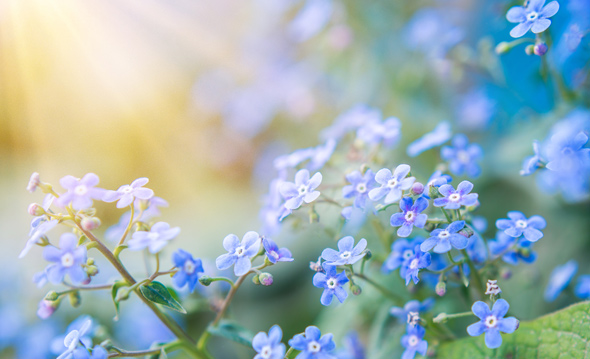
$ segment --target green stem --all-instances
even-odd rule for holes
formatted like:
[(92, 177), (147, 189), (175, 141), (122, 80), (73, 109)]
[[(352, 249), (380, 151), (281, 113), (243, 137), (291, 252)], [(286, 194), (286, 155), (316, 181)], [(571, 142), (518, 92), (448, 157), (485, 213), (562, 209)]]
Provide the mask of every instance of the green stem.
[(473, 262), (465, 249), (461, 250), (461, 251), (466, 260), (467, 263), (470, 269), (470, 271), (473, 277), (477, 291), (477, 295), (481, 298), (484, 290), (483, 282), (479, 273)]
[(233, 288), (235, 284), (234, 283), (231, 279), (224, 277), (212, 277), (210, 278), (211, 282), (222, 281), (224, 281), (230, 284), (232, 288)]
[(444, 208), (440, 207), (442, 212), (443, 212), (444, 215), (447, 220), (447, 221), (449, 224), (452, 223), (452, 219), (451, 218), (447, 212)]
[(133, 223), (134, 217), (134, 212), (135, 212), (134, 208), (134, 204), (133, 203), (130, 205), (131, 209), (131, 213), (129, 222), (127, 227), (126, 228), (126, 229), (118, 243), (118, 246), (124, 245), (123, 244), (130, 230)]
[(357, 273), (353, 273), (353, 275), (357, 277), (362, 279), (370, 284), (382, 293), (387, 297), (393, 301), (396, 305), (401, 306), (405, 303), (404, 302), (403, 298), (387, 289), (374, 281), (363, 274)]
[(295, 349), (293, 347), (289, 347), (289, 348), (284, 357), (284, 359), (290, 359), (290, 355), (293, 353)]
[(435, 323), (442, 323), (448, 320), (449, 319), (454, 319), (464, 317), (471, 316), (475, 315), (471, 312), (464, 312), (460, 313), (452, 314), (441, 313), (434, 318), (433, 321)]

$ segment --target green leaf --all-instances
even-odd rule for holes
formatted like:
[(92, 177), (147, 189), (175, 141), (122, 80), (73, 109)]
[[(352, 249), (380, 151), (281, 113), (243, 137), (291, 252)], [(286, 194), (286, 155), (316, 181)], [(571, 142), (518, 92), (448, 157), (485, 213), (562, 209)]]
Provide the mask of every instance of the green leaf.
[(502, 346), (494, 350), (486, 347), (484, 341), (484, 335), (477, 337), (470, 337), (443, 344), (437, 349), (437, 358), (504, 359), (547, 358), (590, 359), (590, 302), (582, 302), (529, 322), (521, 322), (520, 326), (513, 334), (502, 334), (503, 342)]
[(254, 336), (254, 333), (239, 324), (235, 322), (226, 320), (222, 320), (216, 327), (209, 327), (208, 330), (211, 334), (219, 336), (226, 338), (243, 345), (250, 347), (252, 346), (252, 340)]
[(143, 285), (139, 287), (140, 291), (146, 299), (182, 313), (185, 314), (187, 313), (185, 309), (180, 305), (177, 300), (173, 298), (169, 290), (161, 283), (156, 281), (152, 281), (147, 285)]
[(118, 321), (119, 317), (119, 300), (115, 299), (117, 298), (117, 293), (120, 288), (125, 286), (129, 286), (127, 282), (123, 280), (117, 280), (119, 281), (115, 281), (111, 289), (111, 293), (116, 312), (116, 314), (114, 318), (115, 321)]

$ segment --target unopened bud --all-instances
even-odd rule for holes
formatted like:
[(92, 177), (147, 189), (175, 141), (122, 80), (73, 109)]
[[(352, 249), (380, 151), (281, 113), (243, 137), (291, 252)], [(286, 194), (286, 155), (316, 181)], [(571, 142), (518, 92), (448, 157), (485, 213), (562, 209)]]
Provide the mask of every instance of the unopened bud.
[(541, 42), (534, 45), (534, 54), (538, 56), (542, 56), (546, 54), (548, 50), (548, 46), (543, 42)]
[(89, 277), (91, 277), (96, 275), (100, 272), (99, 271), (98, 267), (94, 265), (89, 265), (91, 266), (86, 266), (85, 270)]
[(448, 318), (446, 313), (439, 313), (434, 319), (433, 317), (433, 322), (436, 323), (444, 323), (446, 322)]
[(212, 282), (212, 278), (206, 275), (202, 275), (199, 279), (200, 284), (202, 284), (204, 286), (209, 286)]
[(31, 175), (31, 176), (26, 189), (30, 192), (33, 193), (40, 184), (40, 177), (39, 173), (35, 172)]
[(372, 252), (370, 250), (366, 249), (365, 252), (365, 254), (364, 259), (367, 260), (371, 259), (372, 257)]
[(501, 278), (506, 280), (511, 278), (512, 274), (512, 271), (508, 268), (503, 268), (500, 270), (500, 274)]
[(310, 268), (312, 271), (319, 272), (323, 272), (324, 270), (321, 264), (321, 257), (319, 257), (317, 262), (311, 261), (310, 262)]
[(484, 294), (487, 295), (497, 295), (502, 292), (498, 284), (497, 285), (497, 280), (488, 280), (486, 284), (486, 290)]
[(259, 276), (258, 275), (260, 284), (264, 286), (269, 286), (273, 284), (273, 278), (272, 274), (264, 272), (265, 273), (261, 273)]
[(42, 319), (46, 319), (50, 317), (55, 311), (59, 306), (60, 302), (59, 300), (53, 301), (49, 301), (44, 299), (39, 302), (37, 313), (37, 315)]
[(68, 298), (70, 303), (74, 308), (78, 307), (81, 303), (81, 297), (79, 291), (74, 291), (69, 293)]
[(412, 186), (411, 189), (411, 193), (415, 195), (421, 195), (424, 191), (424, 186), (423, 184), (419, 182), (415, 182)]
[(90, 257), (89, 257), (86, 262), (86, 264), (90, 266), (90, 265), (94, 265), (95, 263), (94, 258)]
[(437, 295), (442, 297), (443, 296), (446, 294), (446, 283), (444, 282), (438, 282), (435, 288), (435, 291)]
[(429, 196), (430, 197), (434, 199), (438, 197), (439, 194), (438, 189), (437, 187), (433, 186), (429, 186), (428, 192)]
[(528, 55), (533, 55), (534, 51), (534, 45), (530, 44), (525, 47), (525, 53)]
[(56, 291), (52, 290), (48, 292), (44, 298), (44, 300), (49, 301), (54, 301), (58, 299), (59, 297), (58, 293)]
[(36, 203), (31, 203), (28, 208), (28, 213), (32, 216), (39, 216), (44, 214), (45, 212), (45, 211), (42, 207), (42, 206)]
[(467, 238), (469, 238), (474, 234), (473, 230), (467, 227), (466, 227), (462, 229), (458, 232), (458, 233), (463, 236)]
[(508, 42), (501, 42), (496, 46), (495, 50), (496, 54), (500, 55), (503, 54), (504, 54), (510, 51), (512, 47)]
[(261, 283), (260, 284), (260, 279), (258, 274), (255, 274), (252, 278), (252, 282), (256, 285), (260, 285)]
[(83, 229), (87, 231), (91, 231), (97, 228), (101, 225), (101, 222), (99, 218), (93, 217), (84, 217), (81, 222), (81, 225)]
[(113, 345), (110, 339), (107, 339), (100, 343), (101, 344), (99, 345), (108, 351), (112, 349), (113, 347)]
[(350, 289), (353, 295), (357, 296), (361, 294), (362, 292), (362, 288), (356, 284), (352, 284), (350, 287)]

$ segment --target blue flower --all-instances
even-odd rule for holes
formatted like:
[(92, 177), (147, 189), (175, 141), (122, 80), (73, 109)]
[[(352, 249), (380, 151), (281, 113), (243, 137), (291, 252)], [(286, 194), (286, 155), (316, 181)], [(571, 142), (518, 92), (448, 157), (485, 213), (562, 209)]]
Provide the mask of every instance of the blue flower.
[(331, 248), (327, 248), (322, 251), (321, 257), (326, 261), (326, 265), (341, 265), (354, 264), (367, 254), (364, 251), (367, 246), (367, 241), (363, 238), (359, 240), (358, 244), (354, 247), (354, 238), (351, 236), (346, 236), (338, 241), (338, 246), (339, 252)]
[(383, 272), (388, 273), (400, 267), (403, 263), (409, 259), (414, 256), (414, 248), (418, 245), (422, 243), (423, 239), (422, 237), (417, 237), (410, 240), (403, 238), (398, 239), (393, 243), (391, 247), (392, 251), (391, 252), (383, 264), (382, 269)]
[(578, 283), (575, 288), (575, 295), (582, 299), (590, 299), (590, 275), (582, 275), (578, 277)]
[(441, 149), (441, 156), (445, 161), (449, 161), (449, 169), (453, 174), (458, 175), (466, 174), (468, 176), (474, 178), (478, 177), (481, 172), (481, 167), (475, 162), (482, 157), (482, 148), (477, 144), (469, 144), (467, 137), (463, 134), (458, 134), (454, 136), (452, 141), (453, 147), (446, 146)]
[(297, 42), (303, 42), (311, 38), (322, 30), (328, 23), (334, 10), (334, 6), (332, 0), (307, 0), (303, 7), (288, 26), (288, 33), (290, 38)]
[(485, 242), (478, 234), (470, 236), (468, 240), (468, 244), (466, 248), (466, 251), (470, 259), (476, 264), (483, 264), (487, 258), (488, 253)]
[(332, 155), (337, 145), (337, 140), (330, 138), (325, 143), (314, 148), (310, 161), (307, 166), (310, 171), (315, 171), (320, 169), (328, 162)]
[(544, 236), (541, 230), (546, 227), (546, 222), (543, 217), (536, 215), (527, 219), (522, 212), (516, 211), (512, 211), (508, 213), (509, 219), (498, 219), (496, 222), (496, 227), (511, 237), (517, 238), (523, 235), (528, 241), (535, 242)]
[[(79, 334), (80, 332), (79, 341), (82, 343), (84, 347), (90, 347), (92, 344), (92, 337), (96, 328), (93, 322), (93, 318), (88, 315), (82, 315), (77, 318), (70, 323), (66, 329), (66, 333), (70, 333), (77, 330)], [(67, 335), (68, 334), (63, 334), (53, 338), (50, 344), (50, 349), (53, 354), (58, 355), (64, 352), (64, 341)], [(90, 326), (86, 329), (83, 330), (87, 322), (90, 322)]]
[(272, 240), (267, 238), (263, 238), (262, 241), (263, 246), (265, 249), (268, 260), (274, 264), (278, 261), (282, 262), (287, 261), (293, 261), (292, 255), (290, 251), (286, 248), (279, 248), (277, 244)]
[(452, 185), (447, 184), (440, 186), (439, 193), (445, 197), (443, 198), (436, 198), (433, 203), (435, 207), (443, 207), (446, 209), (458, 209), (462, 206), (475, 206), (478, 202), (478, 193), (470, 193), (473, 188), (473, 184), (468, 181), (463, 181), (457, 186), (457, 190), (454, 189)]
[(543, 162), (540, 153), (539, 142), (535, 140), (533, 143), (533, 147), (534, 155), (527, 157), (523, 160), (522, 170), (520, 172), (520, 176), (528, 176), (534, 173), (540, 167)]
[(397, 235), (400, 237), (408, 237), (411, 233), (415, 225), (418, 228), (423, 228), (426, 223), (428, 216), (422, 213), (428, 206), (428, 200), (422, 197), (416, 199), (415, 204), (411, 197), (404, 197), (400, 202), (400, 208), (403, 212), (393, 214), (390, 219), (390, 224), (394, 227), (401, 226), (397, 231)]
[(291, 168), (295, 168), (306, 160), (310, 160), (307, 166), (309, 170), (315, 171), (323, 167), (326, 162), (330, 159), (337, 144), (336, 140), (332, 139), (328, 139), (325, 143), (314, 148), (310, 148), (298, 149), (290, 154), (279, 156), (273, 162), (273, 166), (280, 174)]
[(434, 187), (436, 188), (449, 183), (452, 181), (452, 177), (449, 175), (441, 173), (443, 172), (439, 170), (433, 173), (429, 179), (426, 185), (428, 187)]
[(467, 327), (467, 331), (470, 336), (479, 336), (485, 332), (485, 343), (487, 347), (491, 349), (500, 347), (502, 343), (502, 338), (499, 332), (512, 333), (519, 327), (519, 321), (514, 317), (503, 318), (509, 310), (509, 305), (507, 301), (503, 299), (498, 299), (494, 304), (491, 311), (487, 303), (480, 301), (475, 302), (472, 307), (472, 311), (481, 321), (473, 324)]
[(75, 358), (74, 352), (75, 352), (81, 342), (82, 344), (82, 339), (85, 338), (87, 332), (91, 329), (92, 321), (88, 318), (82, 325), (79, 329), (73, 329), (67, 334), (63, 340), (63, 345), (67, 348), (56, 359), (68, 359)]
[[(160, 197), (154, 196), (147, 200), (134, 201), (135, 213), (134, 220), (146, 222), (150, 219), (160, 216), (161, 213), (158, 207), (168, 207), (168, 202)], [(125, 232), (131, 217), (131, 211), (126, 211), (120, 218), (118, 223), (108, 228), (105, 233), (106, 239), (112, 242), (119, 241), (119, 240)], [(147, 208), (142, 211), (140, 210), (147, 206)]]
[(281, 183), (279, 190), (281, 194), (285, 199), (286, 201), (284, 206), (289, 210), (293, 210), (299, 208), (303, 202), (310, 203), (319, 197), (320, 192), (315, 190), (320, 184), (322, 180), (322, 176), (320, 172), (315, 173), (310, 179), (310, 172), (306, 169), (302, 169), (297, 172), (295, 176), (295, 183), (289, 182), (285, 182)]
[(374, 179), (382, 186), (369, 191), (369, 198), (374, 201), (379, 200), (385, 196), (384, 203), (388, 204), (396, 202), (401, 198), (403, 190), (409, 190), (415, 181), (415, 177), (406, 177), (410, 171), (410, 166), (406, 164), (401, 164), (394, 170), (393, 174), (389, 169), (385, 168), (378, 171)]
[(191, 293), (193, 292), (201, 274), (204, 270), (200, 259), (194, 259), (190, 253), (181, 249), (179, 249), (173, 253), (173, 263), (179, 270), (173, 277), (174, 284), (179, 288), (181, 288), (187, 285)]
[(70, 175), (63, 177), (60, 181), (61, 186), (68, 191), (55, 200), (57, 205), (64, 207), (71, 203), (74, 210), (81, 210), (91, 207), (93, 203), (93, 199), (101, 200), (106, 190), (94, 187), (99, 183), (99, 179), (97, 175), (93, 173), (87, 173), (81, 180)]
[(57, 284), (61, 283), (66, 275), (69, 275), (70, 280), (75, 284), (81, 283), (89, 279), (87, 274), (82, 266), (86, 264), (87, 258), (87, 251), (85, 246), (77, 246), (78, 242), (77, 236), (72, 233), (65, 233), (60, 236), (59, 248), (48, 246), (44, 249), (43, 254), (44, 259), (55, 263), (48, 266), (45, 271), (50, 282)]
[(346, 175), (346, 179), (352, 184), (343, 187), (343, 198), (350, 198), (354, 197), (354, 207), (364, 209), (366, 202), (369, 197), (369, 191), (377, 187), (377, 183), (375, 180), (375, 175), (371, 169), (368, 169), (363, 176), (359, 171), (354, 171)]
[(108, 354), (107, 350), (102, 347), (98, 345), (97, 345), (93, 348), (91, 354), (86, 348), (82, 347), (77, 348), (73, 353), (73, 359), (106, 359), (108, 358)]
[(164, 248), (166, 244), (180, 233), (180, 228), (176, 227), (170, 228), (169, 224), (165, 222), (158, 222), (153, 224), (149, 231), (138, 231), (133, 234), (131, 239), (127, 243), (130, 250), (141, 250), (148, 248), (149, 252), (153, 254), (157, 253)]
[(544, 294), (544, 297), (546, 301), (550, 302), (554, 301), (561, 292), (567, 287), (577, 271), (578, 267), (578, 263), (574, 260), (571, 260), (564, 264), (565, 265), (555, 267), (551, 274), (549, 281)]
[(547, 155), (547, 162), (546, 167), (552, 171), (561, 172), (566, 172), (575, 171), (577, 167), (585, 163), (587, 167), (590, 156), (590, 148), (583, 147), (588, 141), (589, 137), (584, 132), (560, 131), (553, 135), (550, 141), (545, 148)]
[(59, 221), (55, 219), (53, 220), (46, 220), (40, 216), (35, 218), (31, 224), (31, 229), (29, 234), (29, 238), (26, 243), (25, 246), (19, 255), (19, 258), (23, 258), (30, 250), (34, 245), (40, 243), (42, 237), (59, 223)]
[(135, 180), (129, 185), (124, 185), (115, 191), (108, 190), (104, 194), (102, 200), (106, 202), (112, 202), (117, 201), (117, 208), (123, 208), (132, 204), (136, 199), (143, 200), (148, 200), (153, 197), (154, 193), (152, 189), (143, 188), (143, 186), (147, 184), (150, 179), (143, 177)]
[(494, 256), (502, 255), (502, 260), (507, 263), (513, 265), (517, 265), (519, 260), (521, 260), (526, 263), (533, 263), (537, 257), (536, 253), (531, 250), (532, 243), (524, 238), (525, 237), (517, 239), (506, 234), (502, 231), (498, 231), (496, 235), (496, 240), (487, 241), (491, 254)]
[(426, 312), (430, 310), (434, 304), (434, 298), (428, 298), (421, 303), (417, 300), (411, 300), (406, 303), (403, 308), (393, 306), (390, 310), (390, 314), (395, 317), (401, 322), (407, 322), (408, 314), (411, 312), (421, 313)]
[(301, 351), (295, 359), (335, 359), (335, 357), (329, 353), (335, 349), (335, 345), (332, 333), (321, 336), (320, 330), (314, 326), (308, 326), (305, 330), (305, 334), (298, 334), (289, 340), (289, 345), (295, 349)]
[(415, 157), (425, 151), (435, 147), (443, 144), (450, 139), (452, 134), (449, 123), (445, 121), (438, 124), (433, 131), (427, 133), (420, 138), (411, 143), (407, 148), (407, 154), (411, 157)]
[(521, 6), (515, 6), (509, 9), (506, 15), (507, 20), (511, 23), (520, 23), (510, 31), (510, 35), (515, 38), (521, 37), (530, 30), (534, 33), (539, 33), (545, 31), (551, 24), (551, 20), (547, 19), (557, 13), (559, 9), (559, 4), (557, 1), (553, 1), (544, 6), (546, 0), (530, 0), (526, 8)]
[(235, 276), (241, 276), (247, 274), (251, 267), (251, 262), (250, 258), (254, 257), (258, 252), (260, 248), (261, 239), (258, 233), (253, 231), (248, 231), (243, 237), (241, 242), (236, 235), (232, 234), (225, 237), (223, 241), (223, 246), (229, 253), (221, 255), (216, 259), (216, 265), (219, 270), (223, 270), (228, 268), (235, 264), (234, 269)]
[(336, 359), (366, 359), (365, 350), (361, 341), (360, 341), (358, 333), (356, 331), (352, 331), (346, 335), (343, 339), (344, 348), (340, 349), (336, 354)]
[(450, 224), (444, 229), (436, 229), (431, 232), (431, 237), (425, 240), (421, 245), (421, 250), (426, 252), (432, 249), (436, 253), (445, 253), (451, 250), (451, 246), (459, 250), (467, 248), (468, 240), (465, 236), (457, 233), (459, 230), (463, 229), (465, 225), (465, 221), (455, 221)]
[(375, 145), (381, 143), (386, 147), (390, 148), (398, 142), (401, 132), (400, 133), (401, 122), (396, 117), (391, 117), (382, 122), (378, 119), (372, 119), (361, 126), (357, 131), (357, 139), (358, 139), (366, 143)]
[(334, 295), (342, 304), (349, 294), (341, 286), (349, 281), (344, 271), (343, 271), (338, 274), (335, 266), (324, 263), (323, 266), (325, 273), (317, 272), (313, 278), (313, 286), (320, 288), (324, 288), (321, 298), (321, 304), (328, 307), (331, 303)]
[(286, 351), (285, 344), (281, 343), (282, 335), (282, 329), (277, 325), (273, 325), (270, 329), (268, 333), (260, 332), (255, 335), (252, 341), (252, 345), (254, 349), (258, 354), (253, 359), (283, 359)]
[(380, 119), (381, 115), (380, 111), (365, 105), (357, 105), (343, 113), (336, 118), (331, 126), (323, 130), (320, 137), (324, 140), (332, 138), (338, 140), (344, 136), (349, 132), (357, 129), (365, 123)]
[(427, 341), (423, 339), (425, 333), (425, 329), (419, 325), (414, 326), (407, 326), (407, 333), (401, 339), (401, 344), (406, 348), (402, 355), (401, 359), (412, 359), (415, 357), (416, 353), (420, 353), (422, 356), (426, 356), (426, 353), (428, 345)]
[(412, 279), (415, 285), (420, 281), (418, 276), (419, 270), (428, 267), (431, 263), (431, 257), (430, 253), (421, 251), (420, 249), (420, 245), (416, 245), (414, 249), (414, 255), (405, 261), (401, 267), (400, 272), (400, 276), (405, 279), (406, 283), (406, 287)]

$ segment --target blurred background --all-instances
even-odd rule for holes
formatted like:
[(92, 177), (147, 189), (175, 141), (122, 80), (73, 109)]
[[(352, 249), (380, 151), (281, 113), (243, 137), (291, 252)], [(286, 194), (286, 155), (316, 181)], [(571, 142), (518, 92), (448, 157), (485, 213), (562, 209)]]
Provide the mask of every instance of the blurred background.
[[(149, 187), (171, 204), (162, 210), (162, 220), (182, 229), (181, 236), (163, 253), (167, 267), (173, 248), (182, 248), (211, 263), (223, 250), (220, 242), (228, 234), (260, 229), (258, 214), (270, 181), (275, 175), (271, 160), (280, 155), (322, 143), (318, 134), (340, 114), (358, 104), (367, 104), (401, 120), (403, 134), (395, 164), (405, 159), (404, 147), (443, 120), (450, 121), (455, 132), (463, 132), (484, 147), (483, 176), (475, 182), (483, 205), (479, 213), (487, 217), (491, 227), (511, 209), (545, 216), (549, 222), (536, 264), (518, 267), (505, 292), (512, 290), (512, 309), (526, 320), (576, 301), (567, 294), (549, 305), (540, 297), (552, 269), (572, 258), (580, 260), (580, 273), (590, 271), (585, 259), (590, 251), (588, 200), (566, 201), (559, 195), (540, 193), (533, 178), (517, 176), (524, 157), (532, 154), (532, 140), (544, 140), (551, 126), (572, 110), (589, 107), (588, 61), (590, 50), (586, 37), (590, 14), (589, 1), (564, 1), (550, 28), (553, 44), (545, 58), (525, 54), (523, 45), (500, 57), (493, 52), (497, 42), (510, 40), (506, 11), (517, 2), (463, 0), (415, 1), (291, 0), (205, 1), (183, 0), (0, 0), (0, 206), (2, 284), (0, 318), (0, 358), (51, 358), (51, 339), (66, 332), (67, 324), (85, 312), (102, 324), (103, 335), (137, 350), (170, 335), (134, 301), (122, 303), (123, 319), (113, 323), (114, 310), (107, 292), (84, 295), (80, 309), (63, 302), (57, 313), (45, 321), (36, 317), (37, 305), (49, 288), (36, 288), (31, 276), (45, 267), (38, 247), (22, 260), (16, 259), (26, 240), (31, 218), (25, 211), (29, 203), (42, 201), (42, 195), (24, 190), (32, 172), (39, 172), (43, 181), (55, 184), (65, 175), (80, 177), (91, 171), (100, 176), (100, 187), (113, 190), (140, 177), (150, 177)], [(331, 307), (321, 312), (318, 289), (312, 287), (308, 263), (333, 241), (310, 225), (296, 235), (283, 232), (274, 239), (293, 250), (296, 262), (274, 269), (275, 283), (270, 289), (246, 285), (233, 306), (232, 314), (254, 333), (279, 322), (288, 338), (310, 324), (324, 323), (321, 331), (334, 332), (338, 342), (349, 329), (371, 330), (369, 319), (382, 314), (386, 304), (358, 297), (343, 306)], [(102, 224), (99, 234), (117, 222), (124, 211), (95, 201)], [(196, 333), (212, 315), (205, 311), (179, 319)], [(219, 357), (252, 358), (253, 351), (236, 346), (217, 349)], [(142, 272), (142, 255), (127, 252), (124, 259), (136, 264), (135, 272)], [(583, 30), (581, 45), (571, 45), (573, 23)], [(111, 279), (115, 274), (104, 264), (96, 283)], [(208, 307), (200, 299), (187, 299), (189, 309)]]

